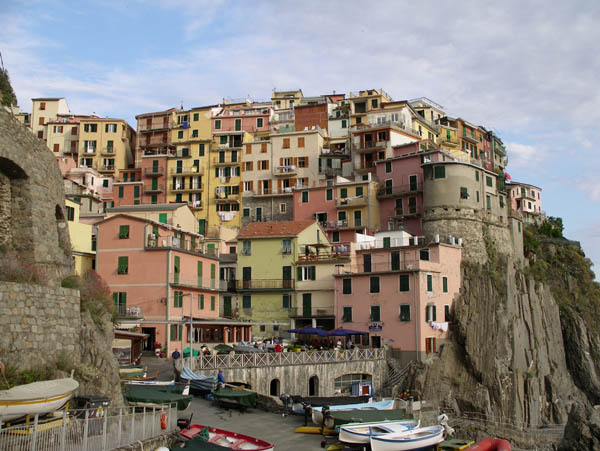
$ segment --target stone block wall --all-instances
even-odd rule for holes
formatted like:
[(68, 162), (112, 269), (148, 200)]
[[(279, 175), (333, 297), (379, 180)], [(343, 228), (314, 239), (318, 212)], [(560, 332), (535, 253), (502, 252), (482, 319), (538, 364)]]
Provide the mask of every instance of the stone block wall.
[(80, 333), (81, 327), (79, 290), (48, 286), (31, 285), (9, 282), (0, 282), (0, 351), (0, 360), (6, 365), (18, 366), (21, 371), (32, 368), (55, 364), (57, 360), (65, 358), (74, 363), (78, 363), (80, 359)]
[[(243, 208), (250, 208), (250, 216), (246, 217), (242, 216), (242, 227), (245, 227), (248, 223), (256, 221), (256, 207), (262, 208), (262, 221), (293, 221), (293, 197), (289, 195), (286, 196), (271, 196), (249, 197), (244, 197)], [(281, 212), (280, 204), (285, 204), (285, 212)]]

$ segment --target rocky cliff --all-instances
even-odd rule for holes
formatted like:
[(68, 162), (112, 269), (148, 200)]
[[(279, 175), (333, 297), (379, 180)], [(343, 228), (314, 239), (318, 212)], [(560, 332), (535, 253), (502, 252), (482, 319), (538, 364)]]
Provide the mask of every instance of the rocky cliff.
[[(443, 347), (438, 357), (428, 360), (416, 383), (416, 389), (421, 392), (423, 398), (437, 401), (442, 408), (451, 408), (459, 416), (477, 414), (491, 424), (510, 424), (518, 428), (537, 428), (552, 424), (565, 424), (574, 403), (586, 406), (598, 402), (599, 387), (598, 368), (598, 327), (588, 318), (591, 312), (596, 312), (600, 297), (594, 289), (593, 274), (577, 245), (564, 240), (541, 244), (533, 261), (522, 261), (508, 236), (504, 242), (498, 242), (499, 234), (488, 235), (486, 225), (480, 222), (481, 238), (465, 243), (470, 247), (462, 264), (462, 289), (455, 300), (452, 342)], [(576, 262), (576, 272), (566, 270)], [(582, 285), (589, 285), (592, 289), (583, 289)], [(477, 255), (477, 259), (468, 256)]]

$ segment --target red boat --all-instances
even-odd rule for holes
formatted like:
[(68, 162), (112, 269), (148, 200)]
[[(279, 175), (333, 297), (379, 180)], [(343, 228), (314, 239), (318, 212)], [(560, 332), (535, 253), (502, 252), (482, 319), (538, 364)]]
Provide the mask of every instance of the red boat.
[(208, 427), (208, 438), (207, 443), (214, 444), (225, 448), (229, 448), (235, 450), (245, 450), (268, 451), (274, 450), (274, 445), (262, 440), (246, 435), (220, 429), (197, 424), (193, 424), (179, 433), (189, 439), (193, 439), (204, 431)]
[(475, 444), (468, 447), (467, 450), (488, 451), (511, 451), (511, 447), (509, 442), (507, 440), (487, 438)]

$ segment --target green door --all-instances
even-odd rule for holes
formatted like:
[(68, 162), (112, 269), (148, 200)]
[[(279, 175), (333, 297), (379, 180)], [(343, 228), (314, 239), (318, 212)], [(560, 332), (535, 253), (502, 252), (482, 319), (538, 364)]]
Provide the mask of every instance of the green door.
[(312, 316), (312, 294), (310, 293), (303, 293), (303, 317), (307, 318)]
[(158, 180), (157, 178), (153, 178), (151, 184), (151, 188), (153, 191), (157, 191), (158, 189)]
[(232, 316), (231, 309), (231, 296), (224, 296), (223, 301), (223, 313), (224, 317), (230, 317)]
[(159, 171), (159, 166), (158, 168), (159, 161), (157, 160), (153, 160), (152, 165), (152, 172), (154, 173), (158, 173)]

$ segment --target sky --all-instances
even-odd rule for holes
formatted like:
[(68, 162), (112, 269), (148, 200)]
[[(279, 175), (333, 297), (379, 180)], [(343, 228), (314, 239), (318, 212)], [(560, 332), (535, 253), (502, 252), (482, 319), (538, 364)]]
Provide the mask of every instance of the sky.
[(349, 0), (259, 1), (193, 0), (186, 2), (168, 0), (42, 1), (4, 0), (0, 10), (0, 51), (22, 110), (31, 112), (31, 97), (66, 97), (72, 112), (123, 118), (135, 127), (135, 115), (182, 105), (186, 108), (219, 103), (224, 98), (270, 99), (273, 90), (302, 89), (305, 96), (382, 88), (397, 101), (425, 96), (444, 106), (449, 114), (496, 131), (507, 145), (509, 162), (506, 170), (514, 180), (542, 188), (543, 209), (550, 216), (563, 217), (566, 237), (580, 241), (587, 256), (596, 263), (595, 272), (600, 274), (600, 181), (596, 146), (600, 139), (600, 51), (600, 1), (425, 1), (383, 0), (374, 3)]

